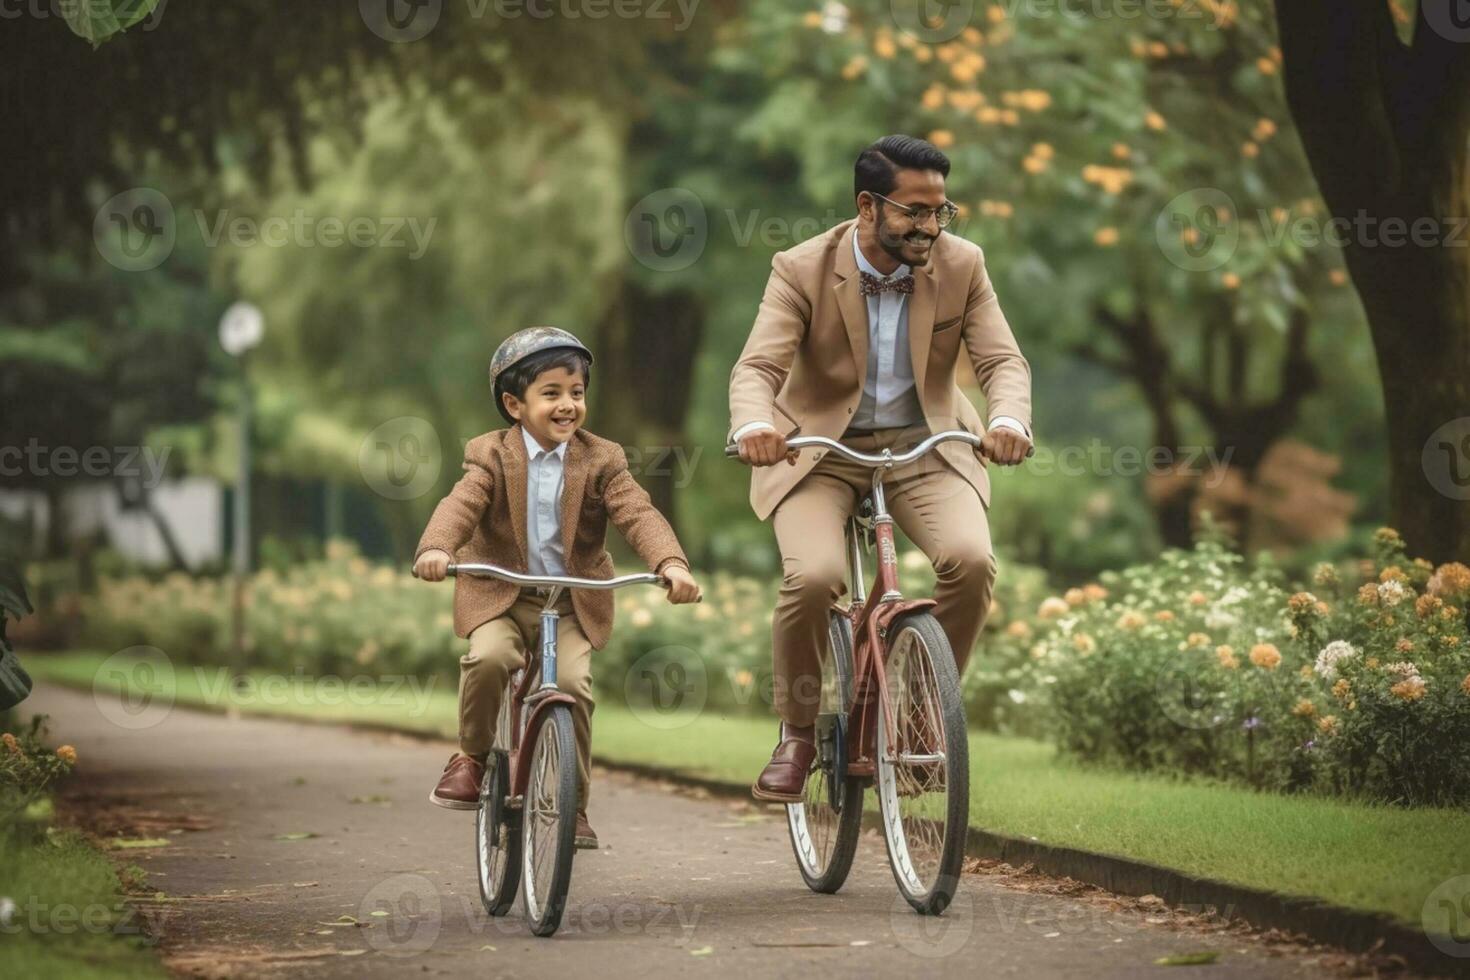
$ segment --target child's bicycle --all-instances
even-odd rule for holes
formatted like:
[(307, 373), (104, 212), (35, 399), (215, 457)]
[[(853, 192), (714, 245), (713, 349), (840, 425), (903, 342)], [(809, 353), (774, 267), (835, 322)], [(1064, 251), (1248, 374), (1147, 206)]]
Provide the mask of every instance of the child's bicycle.
[[(823, 652), (821, 706), (816, 725), (817, 753), (807, 779), (804, 802), (787, 804), (788, 828), (800, 873), (812, 891), (836, 893), (848, 875), (859, 839), (865, 787), (876, 778), (879, 812), (893, 875), (904, 898), (920, 914), (939, 914), (950, 904), (958, 884), (968, 826), (969, 794), (968, 742), (959, 679), (950, 643), (930, 611), (933, 599), (905, 599), (899, 591), (893, 521), (886, 508), (882, 478), (894, 467), (915, 461), (944, 441), (963, 441), (979, 449), (981, 438), (959, 430), (936, 433), (906, 453), (871, 455), (857, 452), (835, 440), (813, 436), (787, 439), (789, 450), (818, 447), (873, 468), (872, 489), (846, 527), (850, 607), (830, 610), (829, 649)], [(862, 548), (876, 544), (879, 561), (870, 602), (864, 589)], [(726, 446), (726, 456), (738, 456), (737, 446)]]
[(571, 709), (573, 697), (557, 688), (557, 627), (560, 616), (554, 607), (564, 588), (612, 590), (631, 585), (668, 585), (663, 577), (652, 574), (632, 574), (605, 580), (522, 574), (488, 564), (449, 564), (448, 575), (477, 575), (548, 590), (541, 617), (539, 650), (530, 652), (526, 666), (511, 676), (497, 721), (495, 746), (486, 761), (475, 828), (479, 888), (484, 907), (492, 917), (507, 913), (524, 878), (523, 905), (529, 925), (536, 936), (551, 936), (560, 926), (568, 894), (574, 851), (578, 790), (575, 737)]

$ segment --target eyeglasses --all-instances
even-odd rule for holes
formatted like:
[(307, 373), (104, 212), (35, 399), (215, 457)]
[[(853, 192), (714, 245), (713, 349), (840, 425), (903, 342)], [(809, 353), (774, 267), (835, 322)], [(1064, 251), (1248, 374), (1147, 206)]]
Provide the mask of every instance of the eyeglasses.
[(891, 205), (907, 217), (916, 225), (926, 224), (931, 217), (935, 219), (938, 227), (942, 229), (948, 226), (960, 211), (954, 203), (947, 201), (937, 208), (909, 206), (892, 200), (881, 194), (869, 191), (873, 196)]

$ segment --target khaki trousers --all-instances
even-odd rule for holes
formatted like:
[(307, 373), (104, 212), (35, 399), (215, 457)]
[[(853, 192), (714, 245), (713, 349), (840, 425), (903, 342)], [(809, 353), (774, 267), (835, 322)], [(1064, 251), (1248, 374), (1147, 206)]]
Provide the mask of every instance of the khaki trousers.
[[(476, 628), (469, 634), (470, 651), (460, 659), (459, 712), (460, 752), (483, 760), (493, 746), (496, 722), (510, 675), (525, 665), (527, 649), (539, 649), (541, 612), (546, 600), (533, 590), (525, 590), (505, 614)], [(585, 810), (590, 789), (590, 718), (595, 707), (590, 670), (591, 646), (573, 614), (570, 593), (563, 592), (555, 607), (560, 614), (558, 623), (557, 686), (575, 698), (572, 713), (576, 740), (579, 781), (579, 809)]]
[[(828, 452), (776, 508), (771, 518), (782, 559), (783, 578), (772, 622), (774, 707), (784, 722), (800, 727), (813, 723), (820, 707), (820, 662), (828, 645), (828, 610), (846, 590), (847, 561), (844, 532), (846, 522), (870, 488), (872, 469)], [(884, 481), (887, 509), (899, 527), (929, 559), (937, 575), (935, 615), (952, 646), (959, 671), (963, 671), (989, 611), (996, 571), (986, 511), (974, 487), (933, 452), (910, 464), (890, 471)], [(906, 451), (930, 433), (925, 430), (894, 428), (844, 435), (841, 441), (857, 452)], [(875, 566), (874, 556), (865, 556), (865, 587), (871, 587)]]

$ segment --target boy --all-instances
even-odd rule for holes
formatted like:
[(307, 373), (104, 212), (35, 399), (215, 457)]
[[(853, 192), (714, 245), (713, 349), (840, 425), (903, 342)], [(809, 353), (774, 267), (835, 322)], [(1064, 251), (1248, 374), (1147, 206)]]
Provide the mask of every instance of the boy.
[[(583, 430), (592, 354), (573, 334), (553, 327), (534, 327), (515, 333), (497, 349), (490, 366), (490, 381), (498, 409), (510, 427), (480, 435), (465, 445), (464, 475), (434, 511), (415, 554), (415, 572), (426, 581), (442, 581), (454, 554), (463, 560), (491, 562), (531, 575), (563, 575), (599, 579), (613, 577), (614, 568), (603, 543), (609, 518), (650, 568), (670, 581), (669, 602), (694, 603), (702, 595), (672, 529), (630, 473), (622, 447)], [(455, 581), (455, 634), (469, 639), (470, 651), (461, 658), (459, 751), (452, 756), (430, 798), (434, 804), (453, 809), (476, 809), (484, 769), (508, 676), (526, 663), (526, 651), (538, 644), (539, 616), (544, 601), (537, 591), (494, 579), (463, 577)], [(606, 645), (614, 615), (611, 592), (568, 590), (559, 598), (558, 687), (573, 695), (580, 791), (575, 846), (596, 849), (598, 840), (585, 815), (590, 779), (591, 651)]]

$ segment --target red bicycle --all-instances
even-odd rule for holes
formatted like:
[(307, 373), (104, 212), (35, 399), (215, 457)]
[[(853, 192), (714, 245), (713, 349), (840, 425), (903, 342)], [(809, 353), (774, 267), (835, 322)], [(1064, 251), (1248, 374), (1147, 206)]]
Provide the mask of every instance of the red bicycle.
[[(901, 894), (919, 914), (940, 914), (951, 902), (959, 881), (968, 826), (969, 798), (968, 742), (959, 678), (951, 646), (931, 611), (934, 599), (905, 599), (899, 588), (893, 520), (887, 511), (882, 480), (895, 467), (915, 461), (945, 441), (962, 441), (980, 449), (982, 439), (968, 432), (956, 430), (934, 434), (906, 453), (863, 454), (824, 436), (787, 439), (790, 450), (818, 447), (873, 468), (871, 490), (846, 528), (850, 606), (830, 610), (829, 648), (823, 652), (821, 705), (816, 725), (817, 753), (807, 779), (803, 802), (787, 804), (788, 828), (800, 873), (814, 892), (836, 893), (848, 876), (858, 843), (866, 786), (874, 783), (890, 866)], [(871, 594), (864, 589), (863, 546), (878, 551), (878, 566)], [(726, 456), (738, 456), (738, 447), (727, 446)]]

